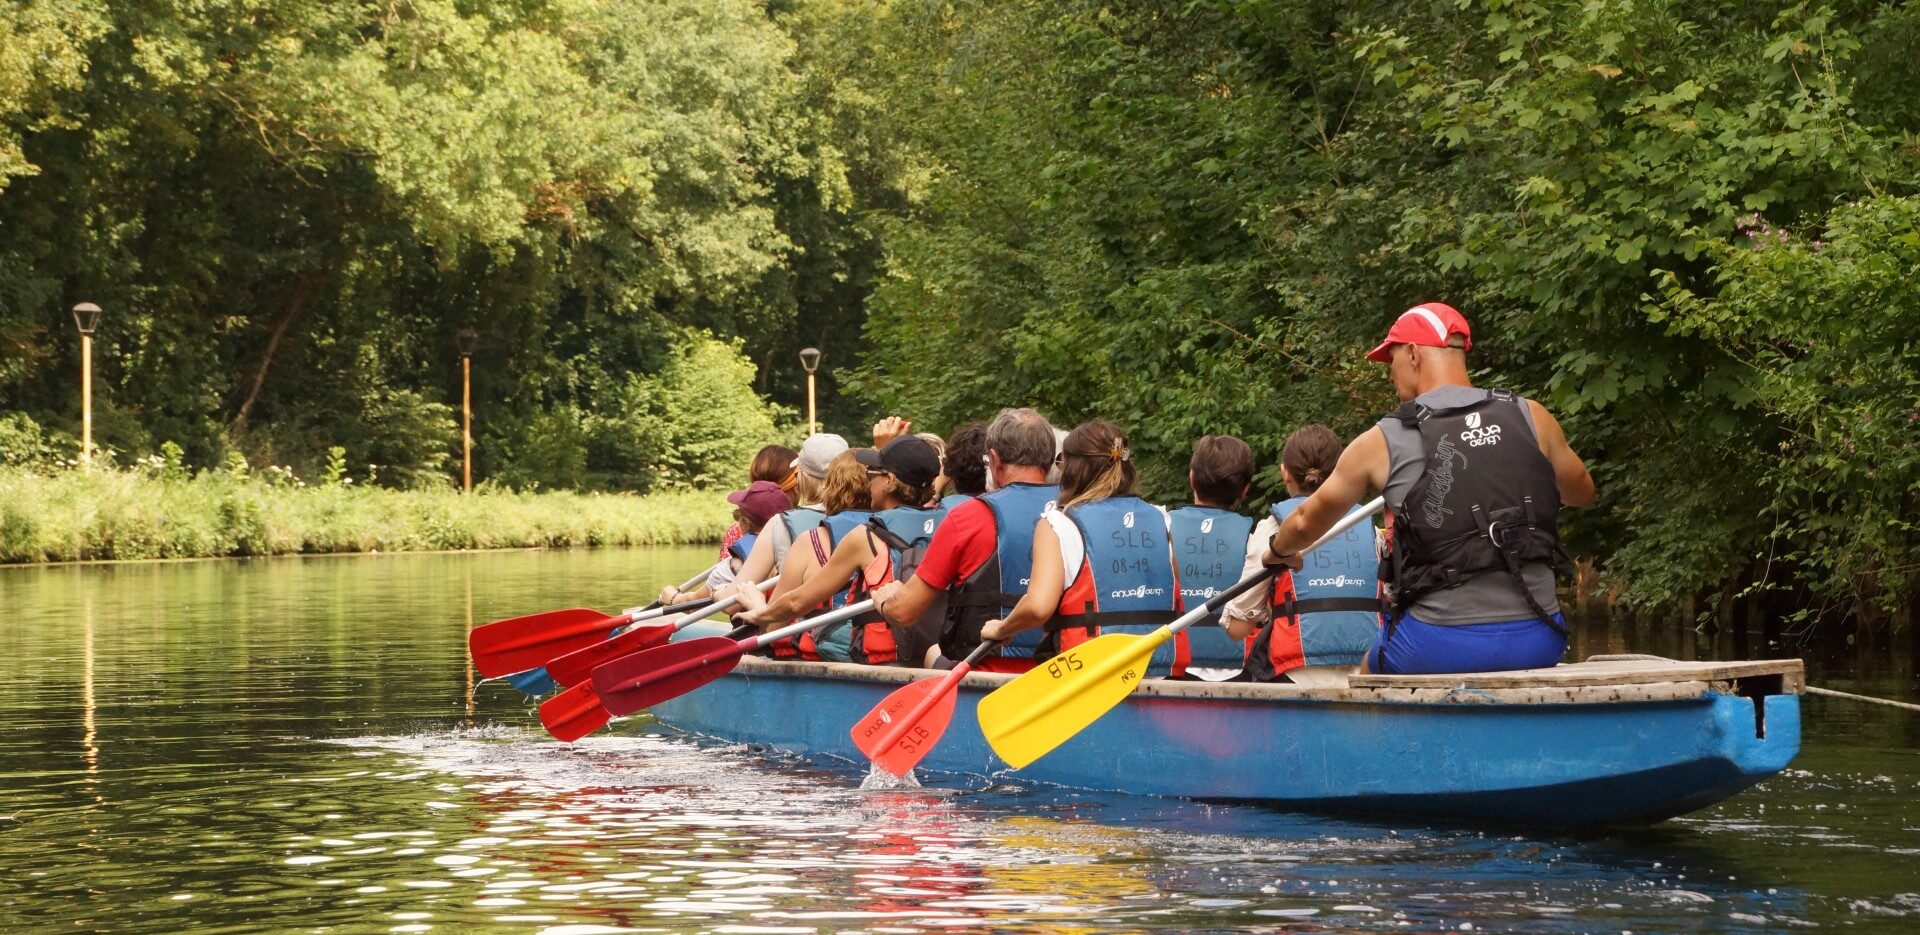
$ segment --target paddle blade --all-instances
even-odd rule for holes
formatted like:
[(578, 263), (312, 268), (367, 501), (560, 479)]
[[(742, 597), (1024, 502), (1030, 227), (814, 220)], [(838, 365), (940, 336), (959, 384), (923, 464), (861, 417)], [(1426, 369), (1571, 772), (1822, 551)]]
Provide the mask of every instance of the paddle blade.
[(483, 677), (494, 678), (542, 666), (554, 658), (601, 640), (623, 621), (592, 609), (574, 608), (505, 619), (480, 626), (469, 632), (469, 650), (476, 667)]
[(554, 738), (567, 742), (572, 742), (606, 725), (611, 716), (594, 692), (590, 682), (583, 682), (546, 700), (540, 707), (540, 718), (543, 725)]
[(602, 640), (554, 659), (545, 666), (553, 680), (563, 686), (574, 686), (590, 678), (592, 670), (609, 661), (667, 641), (676, 630), (671, 623), (649, 626), (638, 626), (611, 638)]
[(1140, 684), (1154, 649), (1172, 635), (1164, 626), (1148, 635), (1106, 634), (1061, 653), (982, 698), (977, 711), (983, 734), (997, 754), (1014, 768), (1024, 767), (1074, 736), (1120, 702)]
[(854, 725), (850, 733), (857, 747), (878, 767), (896, 776), (905, 776), (936, 745), (949, 724), (956, 705), (958, 679), (940, 677), (913, 682), (891, 693)]
[(544, 668), (538, 668), (508, 675), (505, 680), (516, 689), (530, 696), (543, 697), (552, 693), (559, 687)]
[(593, 670), (591, 684), (608, 711), (616, 716), (643, 709), (693, 690), (724, 675), (736, 666), (744, 651), (741, 643), (721, 637), (707, 637), (654, 647), (614, 660)]

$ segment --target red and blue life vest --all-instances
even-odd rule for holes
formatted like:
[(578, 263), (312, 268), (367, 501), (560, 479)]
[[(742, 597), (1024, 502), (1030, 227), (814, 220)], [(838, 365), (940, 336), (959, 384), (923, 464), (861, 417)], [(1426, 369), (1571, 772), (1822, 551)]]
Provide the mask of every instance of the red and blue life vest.
[[(1043, 659), (1099, 635), (1110, 633), (1147, 634), (1179, 616), (1179, 588), (1176, 581), (1166, 516), (1158, 507), (1134, 496), (1116, 496), (1077, 505), (1065, 511), (1081, 534), (1085, 555), (1080, 572), (1064, 593), (1054, 617), (1045, 625), (1050, 645), (1043, 646)], [(1148, 676), (1181, 675), (1188, 664), (1184, 642), (1175, 638), (1157, 648), (1148, 666)]]
[[(1254, 523), (1253, 519), (1227, 509), (1194, 505), (1174, 509), (1168, 514), (1183, 611), (1192, 609), (1236, 583), (1244, 567), (1247, 545)], [(1246, 650), (1245, 642), (1228, 637), (1218, 612), (1198, 621), (1175, 637), (1186, 639), (1190, 666), (1234, 670), (1241, 668)]]
[[(848, 598), (853, 602), (864, 600), (875, 590), (890, 582), (906, 580), (924, 559), (930, 541), (947, 512), (942, 508), (901, 507), (875, 512), (861, 531), (869, 535), (875, 558), (852, 579)], [(895, 662), (901, 643), (882, 615), (869, 611), (844, 624), (834, 624), (813, 633), (819, 644), (846, 656), (852, 662), (879, 665)], [(931, 607), (923, 620), (902, 629), (930, 631), (944, 614), (943, 608)], [(931, 639), (925, 636), (908, 642), (912, 651), (922, 652)], [(909, 664), (918, 665), (919, 659), (908, 659)]]
[[(1252, 681), (1271, 681), (1288, 670), (1307, 665), (1358, 665), (1378, 631), (1382, 607), (1378, 577), (1379, 555), (1372, 523), (1359, 523), (1338, 537), (1304, 555), (1302, 569), (1277, 575), (1273, 591), (1273, 609), (1270, 621), (1248, 639), (1244, 670)], [(1282, 522), (1307, 498), (1295, 497), (1272, 506), (1272, 516)]]
[(740, 562), (745, 562), (757, 538), (757, 534), (743, 534), (730, 545), (728, 549), (729, 557)]
[[(995, 526), (995, 547), (992, 556), (948, 592), (947, 619), (938, 640), (943, 657), (960, 660), (979, 645), (981, 627), (989, 620), (1005, 617), (1026, 592), (1030, 581), (1033, 532), (1043, 512), (1054, 505), (1059, 495), (1058, 485), (1015, 483), (978, 497), (990, 508)], [(1016, 635), (998, 651), (1001, 656), (1012, 658), (1033, 658), (1046, 635), (1038, 630)]]
[[(825, 532), (824, 544), (819, 537), (808, 537), (820, 567), (826, 566), (835, 545), (850, 531), (865, 523), (872, 514), (868, 511), (848, 510), (826, 516), (812, 528)], [(816, 648), (813, 630), (784, 639), (768, 645), (769, 654), (776, 658), (803, 658), (817, 661), (821, 658)], [(810, 613), (846, 606), (849, 586), (833, 593), (827, 601)], [(793, 539), (794, 546), (798, 546), (801, 540), (800, 535)], [(793, 510), (789, 514), (812, 512), (807, 510)]]

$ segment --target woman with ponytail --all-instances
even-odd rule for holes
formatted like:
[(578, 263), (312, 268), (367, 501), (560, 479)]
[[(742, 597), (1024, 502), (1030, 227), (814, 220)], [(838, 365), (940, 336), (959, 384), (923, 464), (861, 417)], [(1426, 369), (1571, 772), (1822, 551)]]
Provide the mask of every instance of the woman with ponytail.
[[(1026, 593), (1006, 618), (988, 622), (982, 629), (982, 639), (1003, 640), (1022, 631), (1045, 627), (1047, 634), (1034, 658), (1040, 662), (1104, 632), (1146, 633), (1175, 619), (1179, 608), (1166, 511), (1133, 495), (1136, 477), (1127, 440), (1117, 425), (1101, 420), (1081, 424), (1065, 437), (1056, 461), (1062, 479), (1059, 506), (1044, 513), (1034, 533), (1031, 575)], [(1148, 675), (1183, 674), (1185, 660), (1171, 642), (1156, 653)]]
[[(1242, 672), (1243, 680), (1292, 682), (1343, 679), (1360, 661), (1379, 627), (1378, 549), (1372, 524), (1363, 523), (1307, 556), (1300, 571), (1281, 570), (1272, 588), (1251, 590), (1228, 605), (1223, 619), (1231, 638), (1246, 640), (1247, 652)], [(1259, 570), (1265, 544), (1283, 521), (1330, 476), (1345, 447), (1341, 439), (1325, 426), (1312, 423), (1293, 432), (1282, 446), (1282, 477), (1290, 498), (1275, 505), (1252, 533), (1241, 577)]]

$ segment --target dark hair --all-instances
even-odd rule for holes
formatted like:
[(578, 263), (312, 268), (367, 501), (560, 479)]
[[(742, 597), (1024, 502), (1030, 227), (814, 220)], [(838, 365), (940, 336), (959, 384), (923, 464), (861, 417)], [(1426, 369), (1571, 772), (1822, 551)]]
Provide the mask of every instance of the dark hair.
[(964, 424), (947, 438), (944, 471), (955, 491), (961, 494), (978, 496), (986, 493), (987, 471), (985, 460), (987, 449), (987, 429), (983, 423), (975, 421)]
[(1338, 461), (1344, 446), (1340, 438), (1324, 425), (1315, 423), (1304, 426), (1289, 435), (1283, 446), (1282, 463), (1297, 485), (1309, 494), (1317, 490), (1333, 470)]
[(1078, 426), (1069, 433), (1061, 445), (1062, 466), (1060, 503), (1063, 509), (1083, 503), (1133, 493), (1136, 476), (1125, 437), (1118, 426), (1104, 420), (1092, 420)]
[(1035, 410), (1028, 408), (1008, 408), (1000, 411), (988, 428), (986, 441), (989, 449), (998, 453), (1002, 461), (1011, 465), (1047, 469), (1056, 455), (1052, 425)]
[(1251, 480), (1256, 466), (1252, 449), (1241, 439), (1228, 435), (1206, 435), (1196, 442), (1190, 464), (1192, 490), (1200, 500), (1230, 508), (1238, 503)]

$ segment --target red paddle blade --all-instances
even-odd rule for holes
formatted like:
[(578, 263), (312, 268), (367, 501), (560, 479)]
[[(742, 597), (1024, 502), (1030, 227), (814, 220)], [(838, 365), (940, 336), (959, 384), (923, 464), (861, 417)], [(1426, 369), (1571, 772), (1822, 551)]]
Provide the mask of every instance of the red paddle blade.
[(724, 675), (736, 666), (745, 649), (742, 643), (722, 637), (707, 637), (654, 647), (614, 660), (593, 670), (591, 683), (608, 711), (616, 716), (643, 709), (693, 690)]
[(623, 621), (592, 609), (574, 608), (510, 618), (476, 627), (469, 634), (469, 650), (476, 667), (483, 677), (494, 678), (542, 666), (555, 657), (601, 640)]
[(608, 724), (611, 715), (601, 703), (589, 682), (583, 682), (544, 701), (540, 707), (540, 718), (543, 725), (554, 738), (570, 743)]
[(559, 685), (571, 687), (589, 679), (593, 669), (615, 659), (666, 641), (676, 631), (672, 623), (650, 626), (641, 626), (550, 660), (546, 665), (549, 674)]
[(884, 699), (853, 726), (851, 736), (856, 745), (876, 766), (896, 776), (906, 775), (938, 742), (949, 724), (956, 705), (958, 679), (941, 677), (913, 682), (897, 690)]

